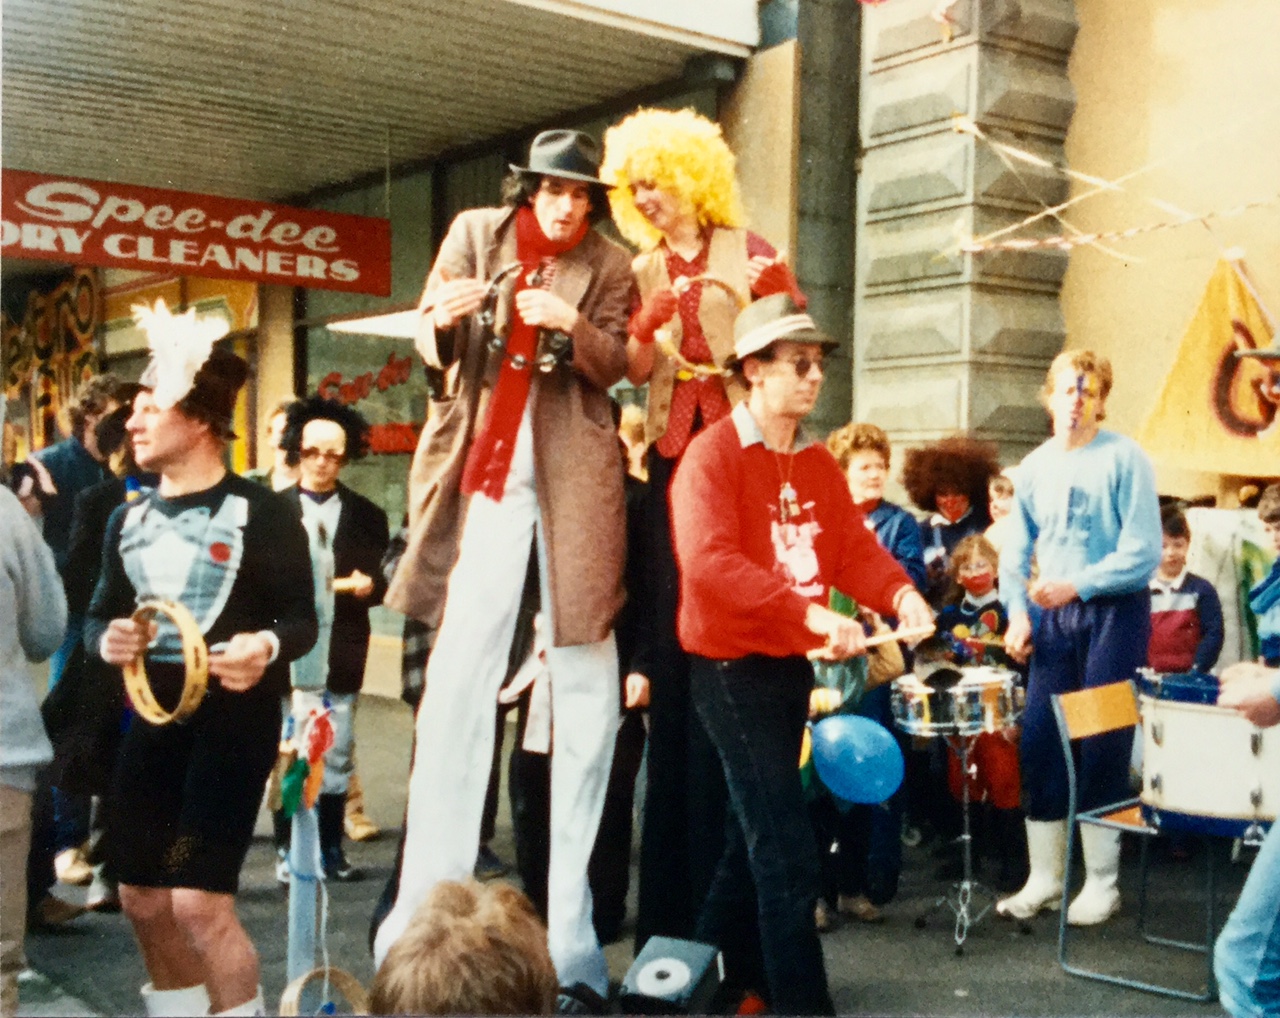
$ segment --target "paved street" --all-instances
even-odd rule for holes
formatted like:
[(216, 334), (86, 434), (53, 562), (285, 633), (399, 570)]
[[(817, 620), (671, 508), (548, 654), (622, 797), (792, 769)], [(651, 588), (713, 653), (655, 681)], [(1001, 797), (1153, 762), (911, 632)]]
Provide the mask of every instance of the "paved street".
[[(1056, 918), (1036, 920), (1025, 934), (1014, 924), (989, 917), (973, 929), (963, 957), (956, 957), (948, 915), (938, 914), (925, 929), (916, 929), (913, 919), (946, 888), (927, 876), (935, 864), (922, 850), (910, 850), (900, 896), (887, 908), (888, 921), (880, 926), (845, 926), (823, 937), (835, 1003), (842, 1014), (905, 1015), (1212, 1015), (1222, 1013), (1216, 1006), (1181, 1002), (1068, 977), (1061, 972), (1056, 961)], [(402, 814), (411, 722), (409, 709), (394, 699), (365, 696), (358, 719), (359, 766), (375, 818), (389, 829), (380, 841), (351, 847), (350, 857), (371, 874), (365, 882), (331, 886), (328, 937), (330, 959), (367, 983), (373, 973), (366, 943), (369, 913), (394, 860), (394, 827)], [(120, 916), (85, 915), (60, 932), (29, 937), (28, 954), (41, 979), (24, 983), (23, 1015), (132, 1014), (139, 1010), (138, 988), (145, 979), (126, 921)], [(273, 881), (273, 855), (264, 814), (242, 880), (241, 914), (260, 952), (268, 1002), (277, 1003), (285, 982), (285, 893)], [(1140, 944), (1129, 908), (1124, 918), (1082, 936), (1083, 960), (1119, 966), (1134, 976), (1195, 986), (1203, 977), (1203, 957)], [(1154, 925), (1192, 939), (1200, 928), (1197, 892), (1202, 872), (1198, 857), (1187, 861), (1157, 860), (1151, 874)], [(1222, 843), (1222, 911), (1229, 909), (1244, 875), (1244, 866), (1226, 864), (1226, 843)], [(504, 788), (496, 849), (504, 859), (514, 857)], [(608, 948), (612, 976), (620, 980), (632, 960), (629, 940)], [(1137, 898), (1136, 852), (1126, 863), (1122, 884), (1130, 904)]]

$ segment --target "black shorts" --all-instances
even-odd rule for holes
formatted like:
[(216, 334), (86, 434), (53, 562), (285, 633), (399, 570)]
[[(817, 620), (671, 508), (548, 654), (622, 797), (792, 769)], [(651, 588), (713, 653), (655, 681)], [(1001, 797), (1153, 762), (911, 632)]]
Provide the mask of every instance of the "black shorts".
[[(119, 882), (135, 886), (192, 888), (233, 895), (251, 840), (265, 784), (276, 758), (281, 720), (280, 698), (257, 689), (242, 693), (225, 692), (212, 677), (210, 691), (194, 716), (185, 723), (154, 726), (138, 717), (133, 717), (116, 761), (108, 823)], [(156, 674), (152, 682), (159, 687), (170, 677)]]

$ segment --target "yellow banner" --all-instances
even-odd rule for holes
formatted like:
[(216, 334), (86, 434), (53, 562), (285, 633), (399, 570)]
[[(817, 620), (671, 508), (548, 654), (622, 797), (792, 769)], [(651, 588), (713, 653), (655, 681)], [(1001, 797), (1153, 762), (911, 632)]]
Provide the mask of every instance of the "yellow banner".
[(1270, 348), (1273, 334), (1262, 311), (1231, 261), (1219, 261), (1184, 337), (1155, 408), (1139, 432), (1138, 440), (1151, 457), (1188, 470), (1248, 476), (1280, 476), (1280, 421), (1276, 420), (1280, 397), (1280, 361), (1235, 357), (1235, 351)]

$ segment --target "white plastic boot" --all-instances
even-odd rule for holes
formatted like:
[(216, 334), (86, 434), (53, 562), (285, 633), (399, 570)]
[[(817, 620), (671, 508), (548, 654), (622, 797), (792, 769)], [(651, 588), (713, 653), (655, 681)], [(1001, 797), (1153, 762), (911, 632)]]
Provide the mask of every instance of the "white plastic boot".
[(1086, 873), (1086, 883), (1068, 908), (1068, 922), (1075, 926), (1096, 925), (1106, 921), (1120, 909), (1120, 896), (1117, 886), (1121, 846), (1119, 831), (1092, 825), (1081, 825), (1080, 834)]
[(173, 1018), (187, 1018), (209, 1015), (210, 1000), (204, 984), (169, 990), (157, 990), (151, 983), (147, 983), (139, 990), (143, 999), (145, 1011), (148, 1016), (173, 1016)]
[(259, 986), (255, 997), (241, 1004), (216, 1013), (214, 1015), (227, 1016), (264, 1016), (266, 1011), (262, 988)]
[(1025, 821), (1029, 860), (1029, 875), (1023, 887), (1014, 895), (999, 901), (996, 907), (997, 914), (1009, 918), (1028, 919), (1045, 909), (1055, 910), (1059, 908), (1063, 887), (1066, 847), (1066, 821), (1034, 821), (1029, 819)]

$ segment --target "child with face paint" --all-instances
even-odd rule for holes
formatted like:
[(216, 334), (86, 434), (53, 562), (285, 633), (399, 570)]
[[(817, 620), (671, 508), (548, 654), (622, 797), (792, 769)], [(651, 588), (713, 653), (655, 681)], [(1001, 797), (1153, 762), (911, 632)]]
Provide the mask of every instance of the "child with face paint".
[(994, 445), (963, 436), (953, 436), (921, 448), (909, 450), (904, 459), (903, 483), (914, 504), (929, 516), (919, 524), (928, 579), (925, 595), (931, 606), (938, 610), (944, 605), (951, 584), (948, 574), (950, 556), (959, 541), (972, 534), (980, 534), (992, 523), (987, 506), (987, 483), (1001, 472)]
[[(968, 781), (978, 835), (975, 845), (975, 865), (984, 851), (1000, 867), (994, 881), (998, 890), (1008, 893), (1018, 889), (1026, 878), (1026, 852), (1020, 801), (1021, 795), (1017, 728), (995, 733), (981, 733), (976, 739), (969, 758), (975, 769)], [(1009, 665), (1001, 642), (1008, 620), (996, 589), (999, 560), (995, 547), (982, 535), (971, 535), (958, 543), (952, 555), (949, 570), (953, 585), (948, 606), (938, 615), (938, 632), (953, 639), (958, 647), (955, 657), (958, 664)], [(948, 785), (956, 801), (962, 799), (962, 772), (957, 754), (948, 757)]]

